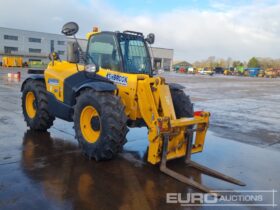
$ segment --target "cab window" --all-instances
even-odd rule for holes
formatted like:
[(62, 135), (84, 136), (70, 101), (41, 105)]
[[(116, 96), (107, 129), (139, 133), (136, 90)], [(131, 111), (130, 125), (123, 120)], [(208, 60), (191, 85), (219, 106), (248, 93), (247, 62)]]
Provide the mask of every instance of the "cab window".
[(151, 72), (151, 61), (143, 38), (144, 37), (127, 34), (123, 33), (125, 34), (119, 34), (118, 38), (120, 43), (121, 52), (123, 57), (124, 62), (125, 72), (133, 73), (150, 74)]
[(98, 65), (99, 67), (116, 71), (121, 71), (121, 60), (119, 55), (117, 46), (116, 41), (114, 35), (110, 34), (98, 34), (92, 36), (89, 41), (88, 52), (88, 63), (94, 63)]

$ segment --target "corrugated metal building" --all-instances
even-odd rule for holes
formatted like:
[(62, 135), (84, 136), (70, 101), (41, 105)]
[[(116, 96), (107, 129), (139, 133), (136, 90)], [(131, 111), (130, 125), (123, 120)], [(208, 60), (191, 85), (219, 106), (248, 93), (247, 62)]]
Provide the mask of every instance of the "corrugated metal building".
[[(0, 59), (1, 61), (3, 56), (19, 56), (23, 57), (24, 62), (29, 61), (42, 61), (46, 63), (49, 62), (48, 57), (50, 53), (54, 51), (59, 54), (61, 59), (67, 59), (67, 42), (73, 42), (74, 38), (70, 38), (63, 35), (42, 32), (38, 32), (25, 30), (0, 27)], [(163, 69), (169, 71), (172, 69), (173, 53), (174, 53), (173, 49), (160, 48), (156, 47), (153, 47), (149, 50), (152, 57), (152, 64), (155, 69)], [(86, 49), (87, 43), (87, 39), (78, 39), (79, 42), (84, 51)]]
[(152, 57), (152, 63), (154, 68), (158, 70), (158, 69), (162, 69), (166, 71), (170, 71), (172, 70), (172, 66), (174, 50), (173, 49), (161, 48), (156, 47), (152, 47), (151, 49), (150, 47), (150, 53)]
[(24, 61), (40, 61), (47, 62), (49, 61), (48, 56), (50, 52), (54, 51), (58, 53), (62, 59), (66, 59), (66, 50), (67, 40), (64, 35), (55, 34), (40, 32), (30, 31), (17, 29), (13, 29), (0, 27), (0, 60), (4, 56), (22, 56)]

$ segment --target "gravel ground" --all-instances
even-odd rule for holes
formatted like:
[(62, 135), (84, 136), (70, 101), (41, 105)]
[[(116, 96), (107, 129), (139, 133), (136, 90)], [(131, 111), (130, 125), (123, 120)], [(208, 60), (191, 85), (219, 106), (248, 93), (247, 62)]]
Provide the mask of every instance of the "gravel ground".
[(197, 110), (201, 109), (206, 110), (211, 112), (211, 124), (210, 129), (220, 136), (230, 138), (239, 141), (264, 147), (271, 147), (280, 150), (280, 78), (273, 79), (265, 78), (256, 78), (218, 75), (211, 76), (205, 75), (191, 75), (172, 73), (166, 73), (162, 75), (170, 82), (176, 82), (186, 87), (185, 92), (191, 96)]

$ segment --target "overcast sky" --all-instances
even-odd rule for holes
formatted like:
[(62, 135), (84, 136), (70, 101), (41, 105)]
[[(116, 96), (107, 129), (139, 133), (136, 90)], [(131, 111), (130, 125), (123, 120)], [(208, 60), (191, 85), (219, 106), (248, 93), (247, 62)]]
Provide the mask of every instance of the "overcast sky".
[(156, 36), (155, 46), (162, 47), (171, 48), (175, 50), (174, 59), (193, 61), (206, 58), (210, 56), (215, 56), (219, 58), (226, 58), (231, 57), (234, 59), (246, 60), (252, 56), (265, 57), (280, 58), (280, 0), (238, 0), (234, 1), (224, 0), (146, 0), (71, 0), (1, 0), (0, 26), (5, 27), (16, 28), (56, 33), (60, 33), (62, 25), (68, 21), (74, 21), (78, 23), (80, 27), (79, 37), (84, 37), (87, 32), (91, 30), (93, 26), (98, 26), (103, 30), (110, 30), (115, 31), (130, 30), (141, 31), (145, 33), (153, 32)]

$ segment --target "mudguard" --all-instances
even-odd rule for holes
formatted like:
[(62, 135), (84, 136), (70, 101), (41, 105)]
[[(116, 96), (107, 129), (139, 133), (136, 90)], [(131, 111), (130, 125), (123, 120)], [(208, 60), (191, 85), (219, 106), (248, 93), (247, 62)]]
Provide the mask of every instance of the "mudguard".
[(33, 80), (37, 80), (44, 81), (44, 75), (39, 74), (36, 74), (32, 75), (25, 79), (21, 86), (21, 93), (23, 90), (23, 88), (27, 81), (32, 79)]
[(67, 105), (73, 106), (75, 103), (75, 99), (79, 92), (80, 91), (84, 89), (89, 88), (99, 92), (106, 91), (114, 92), (117, 88), (112, 82), (105, 78), (96, 74), (90, 75), (91, 74), (88, 75), (83, 71), (80, 72), (76, 73), (69, 77), (64, 80), (64, 103), (69, 104)]
[(74, 87), (73, 89), (75, 92), (76, 93), (83, 89), (88, 88), (90, 88), (96, 91), (109, 91), (111, 92), (116, 90), (117, 89), (116, 85), (108, 82), (94, 81), (95, 82), (91, 82), (83, 84), (77, 87)]

